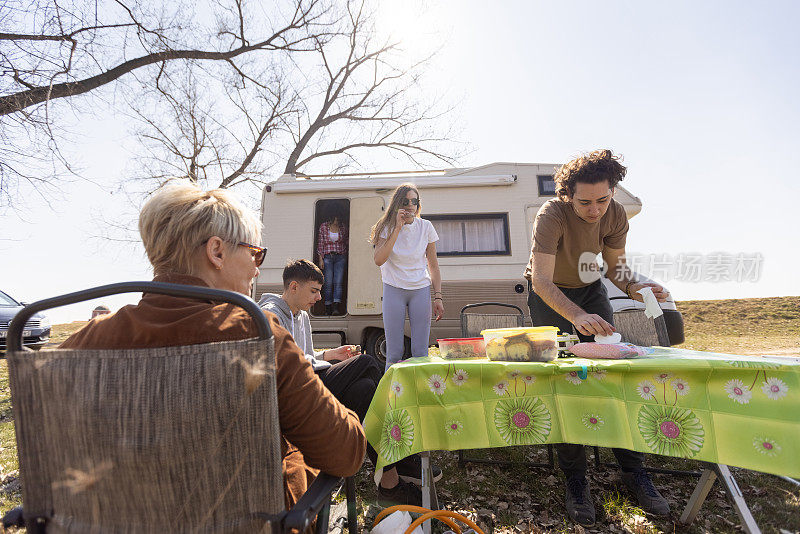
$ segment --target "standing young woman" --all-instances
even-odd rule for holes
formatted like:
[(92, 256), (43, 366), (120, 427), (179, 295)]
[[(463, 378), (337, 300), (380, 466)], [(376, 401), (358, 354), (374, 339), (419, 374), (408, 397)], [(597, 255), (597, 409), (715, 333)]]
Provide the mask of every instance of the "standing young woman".
[[(411, 356), (427, 356), (428, 344), (432, 314), (438, 322), (444, 313), (441, 286), (441, 278), (435, 244), (439, 237), (430, 221), (419, 218), (421, 207), (418, 190), (415, 185), (407, 183), (397, 186), (388, 209), (372, 228), (370, 240), (375, 247), (374, 261), (380, 267), (383, 284), (383, 318), (387, 349), (386, 368), (400, 360), (404, 351), (404, 325), (407, 310), (411, 329)], [(431, 306), (431, 285), (433, 289), (433, 306)]]

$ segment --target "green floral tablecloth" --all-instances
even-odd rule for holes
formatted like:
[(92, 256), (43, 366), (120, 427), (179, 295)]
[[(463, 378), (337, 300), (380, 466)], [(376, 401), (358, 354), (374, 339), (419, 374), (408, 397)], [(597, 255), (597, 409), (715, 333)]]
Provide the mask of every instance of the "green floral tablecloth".
[(800, 359), (738, 356), (658, 347), (650, 356), (629, 360), (593, 360), (570, 358), (548, 363), (491, 362), (486, 360), (446, 360), (432, 356), (414, 359), (392, 366), (382, 378), (365, 419), (366, 435), (379, 454), (378, 469), (413, 453), (426, 450), (450, 450), (564, 442), (613, 447), (724, 464), (800, 478)]

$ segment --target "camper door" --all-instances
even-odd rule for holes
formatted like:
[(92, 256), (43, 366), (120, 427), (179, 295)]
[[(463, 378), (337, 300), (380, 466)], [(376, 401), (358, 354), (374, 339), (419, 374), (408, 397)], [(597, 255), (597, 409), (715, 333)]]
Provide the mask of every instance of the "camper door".
[(349, 265), (347, 310), (350, 315), (382, 315), (382, 286), (380, 270), (374, 261), (374, 252), (373, 245), (367, 241), (372, 225), (383, 215), (384, 201), (382, 197), (351, 198), (350, 205), (350, 239), (348, 265)]

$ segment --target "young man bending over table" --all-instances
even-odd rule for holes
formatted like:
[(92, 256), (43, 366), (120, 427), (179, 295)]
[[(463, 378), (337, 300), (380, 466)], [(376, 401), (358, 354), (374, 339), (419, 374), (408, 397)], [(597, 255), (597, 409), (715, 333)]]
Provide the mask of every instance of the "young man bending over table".
[[(640, 301), (644, 300), (637, 290), (650, 286), (658, 301), (665, 301), (670, 294), (657, 284), (637, 282), (635, 275), (625, 263), (625, 243), (629, 225), (623, 206), (614, 200), (615, 185), (626, 175), (626, 168), (610, 150), (598, 150), (577, 158), (562, 166), (554, 177), (557, 197), (545, 203), (538, 212), (534, 223), (531, 256), (525, 275), (532, 285), (528, 300), (533, 326), (557, 326), (561, 331), (571, 332), (574, 326), (581, 341), (593, 341), (592, 335), (610, 335), (614, 332), (612, 307), (602, 281), (595, 258), (601, 252), (610, 281), (631, 298)], [(586, 478), (586, 459), (584, 445), (559, 443), (556, 447), (559, 464), (566, 477), (566, 508), (571, 518), (581, 525), (590, 526), (595, 523), (595, 510)], [(669, 505), (656, 489), (643, 466), (643, 453), (614, 448), (614, 453), (622, 470), (622, 480), (633, 493), (644, 510), (657, 515), (669, 515)]]

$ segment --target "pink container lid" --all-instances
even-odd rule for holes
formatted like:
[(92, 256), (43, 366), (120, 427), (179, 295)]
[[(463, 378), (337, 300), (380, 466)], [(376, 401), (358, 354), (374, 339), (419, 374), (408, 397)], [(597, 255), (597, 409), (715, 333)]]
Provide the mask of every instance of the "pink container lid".
[(437, 342), (443, 342), (462, 341), (484, 341), (484, 338), (480, 337), (475, 337), (477, 338), (453, 338), (437, 339)]

